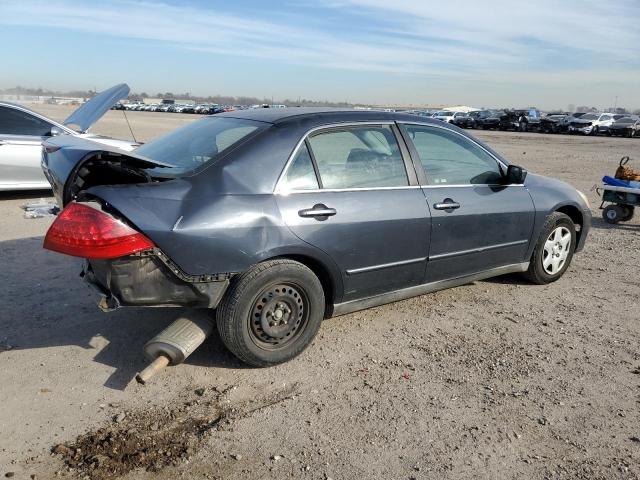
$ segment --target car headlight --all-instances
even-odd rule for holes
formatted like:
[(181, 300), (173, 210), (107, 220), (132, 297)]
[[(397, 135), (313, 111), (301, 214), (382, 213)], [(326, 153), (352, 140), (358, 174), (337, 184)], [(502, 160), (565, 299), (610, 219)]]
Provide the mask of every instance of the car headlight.
[(577, 192), (584, 201), (589, 209), (591, 208), (591, 206), (588, 198), (582, 191), (578, 190), (576, 190)]

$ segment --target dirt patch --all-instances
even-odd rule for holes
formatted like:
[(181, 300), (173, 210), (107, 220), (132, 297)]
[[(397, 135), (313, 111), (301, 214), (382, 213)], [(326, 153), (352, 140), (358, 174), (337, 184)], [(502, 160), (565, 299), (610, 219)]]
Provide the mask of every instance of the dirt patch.
[(69, 470), (87, 475), (93, 480), (116, 478), (136, 469), (156, 471), (171, 465), (176, 465), (185, 460), (197, 449), (205, 434), (217, 425), (224, 416), (216, 400), (199, 401), (188, 402), (171, 409), (159, 408), (148, 411), (116, 415), (112, 424), (94, 431), (79, 436), (74, 443), (57, 445), (51, 449), (53, 453), (61, 456)]
[(295, 388), (294, 384), (287, 389), (257, 399), (249, 403), (232, 406), (224, 399), (231, 389), (223, 390), (200, 388), (186, 394), (191, 398), (173, 407), (157, 407), (135, 412), (120, 412), (114, 416), (111, 423), (104, 427), (79, 436), (73, 443), (55, 445), (50, 451), (63, 460), (69, 472), (94, 480), (104, 480), (118, 478), (136, 470), (156, 472), (170, 466), (177, 466), (194, 455), (209, 434), (218, 429), (226, 429), (232, 421), (292, 397)]

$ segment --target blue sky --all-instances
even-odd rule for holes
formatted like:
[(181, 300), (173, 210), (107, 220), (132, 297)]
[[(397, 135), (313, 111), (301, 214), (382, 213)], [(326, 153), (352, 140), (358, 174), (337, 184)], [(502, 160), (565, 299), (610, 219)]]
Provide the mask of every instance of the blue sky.
[(332, 0), (250, 1), (157, 1), (105, 0), (98, 2), (69, 0), (17, 1), (0, 0), (0, 43), (3, 47), (0, 87), (23, 86), (62, 89), (103, 88), (125, 81), (137, 92), (190, 92), (197, 95), (218, 94), (338, 100), (385, 104), (452, 104), (563, 107), (573, 103), (610, 107), (618, 96), (618, 105), (640, 108), (640, 0), (537, 0), (533, 2), (458, 0), (433, 2), (425, 0)]

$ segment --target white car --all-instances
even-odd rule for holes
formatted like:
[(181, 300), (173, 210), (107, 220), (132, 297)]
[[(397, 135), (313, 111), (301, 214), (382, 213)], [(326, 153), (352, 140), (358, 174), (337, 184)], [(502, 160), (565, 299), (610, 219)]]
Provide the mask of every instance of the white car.
[(607, 132), (614, 121), (624, 117), (624, 115), (608, 113), (588, 113), (571, 121), (568, 128), (569, 133), (580, 133), (588, 135), (596, 135)]
[(447, 111), (438, 111), (432, 115), (432, 118), (443, 121), (449, 123), (451, 123), (455, 115), (455, 112)]
[(126, 140), (119, 140), (88, 133), (89, 128), (96, 122), (115, 104), (129, 94), (129, 87), (125, 84), (120, 84), (98, 94), (78, 108), (61, 124), (42, 115), (24, 106), (6, 102), (0, 102), (0, 191), (48, 189), (50, 185), (45, 177), (41, 167), (43, 141), (53, 136), (64, 135), (74, 135), (123, 150), (130, 151), (138, 147), (138, 143)]

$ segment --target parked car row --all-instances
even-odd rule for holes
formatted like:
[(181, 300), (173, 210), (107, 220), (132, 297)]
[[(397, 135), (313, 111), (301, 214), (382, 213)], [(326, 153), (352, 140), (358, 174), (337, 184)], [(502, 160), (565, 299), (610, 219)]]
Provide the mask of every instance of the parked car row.
[(112, 110), (145, 111), (154, 112), (168, 112), (179, 113), (202, 114), (207, 115), (240, 110), (259, 108), (286, 108), (286, 105), (273, 105), (265, 104), (246, 106), (248, 105), (239, 105), (201, 104), (162, 103), (157, 103), (147, 104), (142, 102), (128, 103), (123, 103), (120, 102), (111, 107)]
[(127, 103), (118, 103), (111, 108), (115, 110), (144, 111), (155, 112), (169, 112), (180, 113), (203, 114), (213, 114), (243, 109), (247, 107), (236, 105), (232, 106), (213, 104), (189, 104), (167, 103), (163, 104)]
[(594, 135), (604, 134), (613, 136), (640, 137), (640, 116), (627, 114), (568, 112), (551, 112), (543, 116), (538, 109), (504, 109), (502, 110), (481, 110), (468, 112), (457, 112), (444, 110), (436, 111), (411, 111), (412, 114), (432, 118), (464, 128), (505, 130), (547, 133), (556, 133)]

